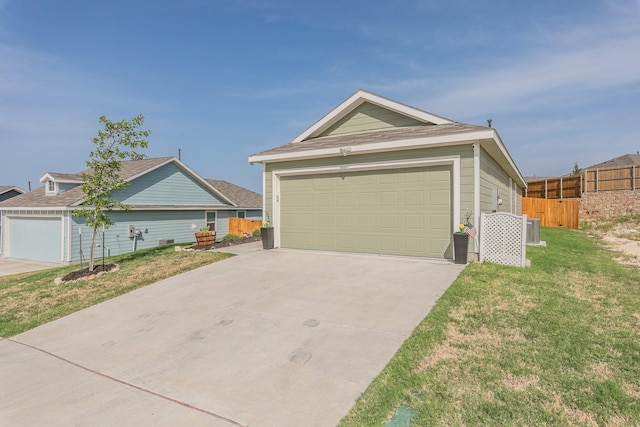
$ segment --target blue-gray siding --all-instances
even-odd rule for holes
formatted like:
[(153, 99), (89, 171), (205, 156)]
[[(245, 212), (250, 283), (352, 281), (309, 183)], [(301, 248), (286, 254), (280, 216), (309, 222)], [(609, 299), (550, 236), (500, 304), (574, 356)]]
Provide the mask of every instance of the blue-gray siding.
[[(175, 243), (195, 242), (195, 233), (204, 223), (204, 211), (128, 211), (126, 212), (113, 212), (109, 215), (115, 224), (109, 228), (105, 230), (105, 240), (104, 244), (106, 256), (118, 255), (136, 250), (158, 246), (161, 239), (173, 239)], [(82, 249), (85, 259), (89, 257), (90, 242), (92, 230), (86, 227), (83, 219), (74, 217), (72, 224), (72, 245), (71, 249), (72, 255), (71, 261), (80, 261), (80, 228), (82, 228)], [(129, 224), (142, 233), (134, 239), (129, 237)], [(98, 232), (98, 242), (102, 245), (102, 230)], [(96, 249), (96, 253), (102, 256), (102, 247)]]
[(216, 197), (201, 183), (187, 175), (183, 170), (173, 163), (170, 163), (133, 180), (125, 189), (114, 193), (114, 199), (130, 205), (196, 205), (225, 205), (220, 199)]

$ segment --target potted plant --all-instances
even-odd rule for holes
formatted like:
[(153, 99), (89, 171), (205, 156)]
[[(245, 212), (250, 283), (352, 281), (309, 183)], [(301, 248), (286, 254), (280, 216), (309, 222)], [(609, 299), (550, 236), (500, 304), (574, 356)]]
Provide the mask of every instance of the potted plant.
[(260, 230), (263, 247), (263, 249), (274, 249), (274, 228), (270, 226), (270, 223), (266, 220)]
[(465, 224), (459, 224), (459, 231), (453, 233), (454, 245), (454, 254), (455, 264), (467, 264), (468, 246), (468, 241), (469, 237), (465, 230)]
[(200, 227), (200, 231), (195, 233), (196, 241), (198, 246), (213, 246), (215, 242), (215, 232), (211, 232), (209, 225), (204, 226)]

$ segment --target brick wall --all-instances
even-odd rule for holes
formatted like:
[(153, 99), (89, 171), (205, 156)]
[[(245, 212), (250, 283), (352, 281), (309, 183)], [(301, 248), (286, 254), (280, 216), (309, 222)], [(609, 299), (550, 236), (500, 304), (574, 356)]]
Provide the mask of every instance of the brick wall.
[(640, 191), (626, 190), (612, 191), (590, 192), (583, 193), (580, 203), (580, 211), (579, 215), (580, 219), (592, 219), (606, 217), (636, 214), (640, 214)]

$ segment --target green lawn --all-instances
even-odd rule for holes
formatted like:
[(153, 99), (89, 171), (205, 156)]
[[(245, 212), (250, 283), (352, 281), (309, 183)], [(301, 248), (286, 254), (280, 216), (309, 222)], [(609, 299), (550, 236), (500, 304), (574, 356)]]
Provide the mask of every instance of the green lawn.
[(615, 255), (599, 246), (598, 241), (582, 231), (559, 229), (542, 229), (541, 238), (547, 242), (548, 247), (527, 247), (527, 255), (533, 266), (525, 269), (486, 264), (471, 263), (461, 274), (341, 422), (342, 426), (464, 426), (468, 425), (577, 426), (615, 426), (640, 425), (640, 270), (636, 267), (622, 266), (614, 261)]
[[(88, 280), (58, 285), (54, 284), (54, 279), (64, 276), (80, 266), (69, 266), (9, 276), (0, 277), (0, 337), (9, 337), (87, 307), (160, 280), (232, 256), (228, 254), (197, 251), (175, 251), (174, 246), (163, 246), (146, 250), (142, 250), (106, 259), (106, 263), (117, 263), (121, 269)], [(101, 263), (102, 259), (96, 260), (96, 264)]]

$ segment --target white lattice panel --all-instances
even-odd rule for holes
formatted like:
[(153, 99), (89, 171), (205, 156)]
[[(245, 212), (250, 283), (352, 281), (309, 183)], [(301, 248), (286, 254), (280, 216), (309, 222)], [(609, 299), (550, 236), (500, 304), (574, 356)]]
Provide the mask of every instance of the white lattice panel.
[(516, 215), (508, 213), (496, 213), (488, 214), (484, 213), (481, 215), (480, 244), (480, 262), (484, 261), (488, 261), (499, 264), (524, 267), (526, 264), (526, 229), (527, 215)]

